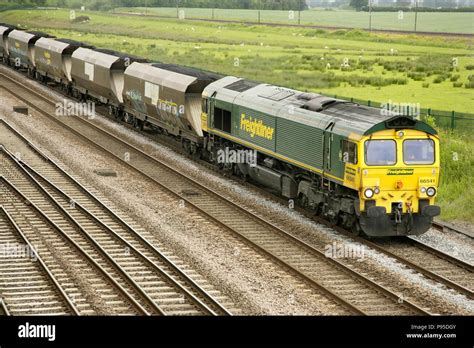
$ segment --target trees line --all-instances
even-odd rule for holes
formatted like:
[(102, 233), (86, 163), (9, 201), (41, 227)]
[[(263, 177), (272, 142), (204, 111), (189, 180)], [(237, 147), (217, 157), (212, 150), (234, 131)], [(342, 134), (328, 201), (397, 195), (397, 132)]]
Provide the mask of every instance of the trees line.
[(302, 10), (307, 9), (306, 1), (302, 0), (99, 0), (8, 0), (9, 3), (26, 5), (47, 6), (68, 7), (79, 8), (84, 5), (87, 9), (95, 10), (98, 9), (109, 9), (119, 7), (177, 7), (175, 6), (190, 8), (212, 8), (235, 9), (251, 9), (274, 10)]

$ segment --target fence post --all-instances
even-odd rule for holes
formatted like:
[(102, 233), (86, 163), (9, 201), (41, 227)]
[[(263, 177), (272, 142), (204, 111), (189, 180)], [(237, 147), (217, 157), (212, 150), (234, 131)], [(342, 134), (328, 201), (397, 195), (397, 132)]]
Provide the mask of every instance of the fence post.
[(371, 101), (369, 99), (368, 102), (367, 106), (371, 107), (369, 106), (371, 106)]
[(455, 111), (452, 111), (451, 120), (451, 129), (454, 130), (455, 126)]

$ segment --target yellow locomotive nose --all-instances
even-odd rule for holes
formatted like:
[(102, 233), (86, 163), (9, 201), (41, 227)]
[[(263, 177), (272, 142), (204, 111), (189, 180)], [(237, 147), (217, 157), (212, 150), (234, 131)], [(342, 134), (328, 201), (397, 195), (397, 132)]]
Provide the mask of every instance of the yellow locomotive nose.
[[(439, 206), (435, 206), (435, 199), (439, 178), (439, 141), (437, 137), (418, 130), (408, 129), (402, 131), (384, 130), (374, 133), (361, 140), (359, 159), (360, 186), (359, 195), (360, 224), (364, 233), (374, 236), (407, 235), (415, 235), (423, 233), (430, 227), (433, 217), (439, 215), (440, 211)], [(375, 194), (374, 187), (379, 188)]]

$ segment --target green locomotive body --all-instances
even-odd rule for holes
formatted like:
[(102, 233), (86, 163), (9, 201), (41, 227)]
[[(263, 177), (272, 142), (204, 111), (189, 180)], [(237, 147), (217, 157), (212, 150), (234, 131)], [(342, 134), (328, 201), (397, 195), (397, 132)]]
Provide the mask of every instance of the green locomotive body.
[[(434, 216), (439, 214), (439, 207), (434, 206), (432, 197), (415, 197), (419, 178), (429, 176), (436, 182), (439, 163), (433, 159), (428, 167), (422, 166), (426, 161), (407, 166), (405, 159), (399, 156), (406, 150), (394, 153), (395, 158), (391, 164), (384, 156), (393, 156), (382, 153), (373, 144), (369, 151), (367, 147), (369, 143), (402, 146), (405, 140), (426, 145), (424, 149), (419, 149), (425, 156), (429, 150), (434, 153), (437, 142), (436, 131), (428, 125), (413, 118), (401, 115), (387, 114), (376, 108), (367, 107), (313, 93), (307, 93), (266, 84), (260, 84), (233, 77), (225, 77), (207, 86), (203, 93), (202, 123), (205, 139), (205, 151), (211, 154), (211, 161), (222, 162), (222, 168), (262, 184), (284, 197), (298, 201), (303, 206), (333, 222), (352, 229), (357, 233), (363, 230), (367, 234), (376, 236), (391, 235), (421, 234), (428, 229)], [(254, 151), (254, 161), (230, 160), (220, 161), (221, 154), (233, 152)], [(394, 166), (397, 170), (410, 170), (411, 175), (405, 182), (405, 189), (388, 174)], [(382, 160), (374, 164), (369, 162), (376, 155)], [(377, 193), (370, 195), (374, 188)]]

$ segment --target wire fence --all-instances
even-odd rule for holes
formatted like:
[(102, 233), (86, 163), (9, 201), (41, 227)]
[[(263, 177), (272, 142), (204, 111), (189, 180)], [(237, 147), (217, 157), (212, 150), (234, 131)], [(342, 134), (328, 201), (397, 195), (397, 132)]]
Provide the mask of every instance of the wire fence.
[[(460, 131), (465, 132), (474, 132), (474, 114), (451, 111), (439, 110), (428, 108), (420, 108), (417, 111), (418, 115), (414, 115), (420, 119), (440, 128)], [(374, 101), (354, 98), (350, 98), (338, 95), (319, 92), (326, 96), (350, 101), (362, 105), (381, 108), (387, 105), (386, 104)]]
[(258, 24), (259, 23), (313, 26), (336, 28), (362, 29), (369, 30), (390, 30), (412, 32), (431, 32), (461, 34), (473, 34), (473, 28), (472, 24), (473, 12), (427, 12), (417, 13), (409, 9), (405, 11), (375, 12), (338, 9), (319, 9), (299, 11), (295, 10), (273, 10), (239, 9), (201, 8), (169, 7), (128, 7), (114, 9), (114, 12), (129, 13), (145, 15), (183, 19), (197, 19), (245, 22)]

